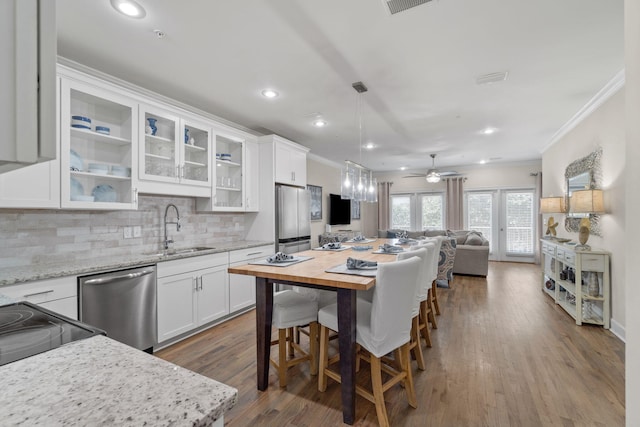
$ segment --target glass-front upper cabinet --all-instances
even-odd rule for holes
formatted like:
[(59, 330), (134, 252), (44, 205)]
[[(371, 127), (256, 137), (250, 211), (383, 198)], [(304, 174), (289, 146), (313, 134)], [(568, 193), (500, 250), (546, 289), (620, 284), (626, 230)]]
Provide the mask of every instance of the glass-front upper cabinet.
[(137, 190), (135, 182), (137, 163), (137, 153), (134, 148), (137, 135), (137, 104), (125, 96), (101, 86), (100, 82), (87, 82), (62, 76), (60, 85), (61, 95), (60, 133), (61, 137), (61, 206), (72, 208), (103, 209), (137, 209)]
[(244, 140), (229, 134), (216, 132), (216, 157), (215, 180), (215, 188), (212, 209), (222, 211), (226, 210), (233, 211), (244, 210), (244, 183), (243, 179), (244, 175)]
[[(141, 191), (153, 193), (168, 194), (175, 194), (177, 190), (180, 194), (197, 196), (209, 194), (211, 185), (211, 128), (206, 124), (190, 118), (184, 118), (170, 111), (159, 109), (149, 106), (140, 106), (140, 165), (139, 174)], [(170, 186), (158, 185), (160, 183), (170, 184)]]

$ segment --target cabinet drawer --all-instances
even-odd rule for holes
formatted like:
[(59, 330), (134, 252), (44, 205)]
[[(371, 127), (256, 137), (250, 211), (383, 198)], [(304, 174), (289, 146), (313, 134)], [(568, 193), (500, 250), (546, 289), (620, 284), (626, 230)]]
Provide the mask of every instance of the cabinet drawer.
[(211, 254), (185, 258), (162, 262), (157, 263), (157, 277), (164, 277), (198, 270), (228, 264), (228, 252), (223, 252), (221, 253)]
[(266, 258), (274, 253), (274, 245), (266, 245), (262, 246), (239, 250), (231, 251), (229, 254), (229, 262), (232, 263), (253, 260), (251, 259), (258, 258)]
[(557, 249), (557, 258), (562, 261), (564, 261), (565, 251), (561, 249)]
[(75, 276), (57, 278), (31, 282), (27, 283), (0, 287), (0, 293), (16, 300), (25, 300), (37, 304), (43, 303), (69, 297), (76, 297), (77, 293), (77, 280)]
[(552, 256), (555, 256), (555, 247), (546, 243), (543, 243), (542, 246), (542, 252)]
[(602, 255), (581, 255), (581, 271), (587, 271), (604, 272), (605, 266), (605, 257)]
[(575, 257), (576, 257), (575, 253), (571, 252), (565, 252), (564, 255), (564, 259), (565, 263), (570, 265), (575, 266)]

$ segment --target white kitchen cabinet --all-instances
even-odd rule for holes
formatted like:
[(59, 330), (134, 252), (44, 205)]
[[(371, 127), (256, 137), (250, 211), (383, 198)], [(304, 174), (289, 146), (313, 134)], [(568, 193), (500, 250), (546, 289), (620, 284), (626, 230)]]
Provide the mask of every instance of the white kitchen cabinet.
[(260, 167), (259, 148), (254, 139), (245, 141), (245, 172), (245, 212), (259, 212), (259, 201), (260, 177), (259, 173)]
[(229, 314), (229, 291), (227, 274), (227, 264), (199, 271), (199, 286), (197, 300), (197, 322), (199, 326), (210, 322)]
[(258, 149), (254, 136), (242, 131), (220, 124), (214, 124), (214, 147), (216, 155), (215, 166), (212, 173), (213, 186), (209, 197), (197, 200), (197, 210), (202, 211), (233, 212), (257, 212), (259, 207), (258, 203), (259, 195), (259, 167)]
[[(231, 313), (244, 309), (256, 303), (255, 286), (255, 277), (251, 276), (234, 274), (229, 274), (229, 308)], [(233, 267), (246, 264), (253, 261), (262, 260), (273, 254), (274, 248), (272, 244), (258, 247), (232, 251), (229, 254), (230, 267)]]
[(208, 196), (211, 192), (211, 161), (212, 130), (210, 124), (193, 116), (177, 111), (141, 104), (139, 111), (139, 181), (140, 191), (147, 193), (193, 196)]
[(0, 115), (3, 120), (0, 130), (0, 173), (56, 158), (56, 23), (55, 2), (47, 0), (3, 0), (0, 4), (0, 71)]
[(158, 342), (162, 342), (192, 330), (224, 316), (229, 313), (228, 292), (228, 279), (226, 271), (229, 256), (225, 253), (206, 255), (158, 263), (157, 268), (157, 278)]
[[(60, 208), (60, 155), (59, 126), (56, 125), (56, 159), (27, 166), (0, 174), (0, 208), (40, 208), (55, 209)], [(59, 123), (60, 111), (56, 108), (56, 123)], [(56, 92), (59, 97), (59, 79), (55, 80), (58, 88)]]
[(269, 135), (258, 139), (262, 142), (272, 142), (273, 146), (274, 175), (274, 182), (302, 187), (306, 187), (306, 158), (308, 149), (293, 142), (275, 135)]
[[(106, 83), (60, 66), (60, 125), (61, 153), (60, 160), (61, 206), (65, 208), (88, 209), (136, 209), (138, 200), (136, 180), (137, 160), (137, 103), (131, 98)], [(80, 122), (72, 117), (81, 116), (91, 120)], [(98, 132), (98, 127), (109, 129)]]
[(76, 320), (78, 319), (77, 302), (77, 280), (76, 276), (67, 276), (58, 278), (48, 279), (0, 287), (0, 293), (17, 301), (26, 301), (40, 305), (53, 311)]

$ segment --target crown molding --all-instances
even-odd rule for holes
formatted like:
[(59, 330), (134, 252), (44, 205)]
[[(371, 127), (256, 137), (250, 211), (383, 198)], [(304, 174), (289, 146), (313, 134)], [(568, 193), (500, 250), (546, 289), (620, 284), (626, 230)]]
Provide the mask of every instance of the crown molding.
[(542, 152), (546, 151), (597, 109), (623, 87), (625, 83), (625, 71), (623, 67), (600, 91), (595, 94), (593, 98), (586, 103), (580, 110), (553, 135), (547, 145), (543, 147)]

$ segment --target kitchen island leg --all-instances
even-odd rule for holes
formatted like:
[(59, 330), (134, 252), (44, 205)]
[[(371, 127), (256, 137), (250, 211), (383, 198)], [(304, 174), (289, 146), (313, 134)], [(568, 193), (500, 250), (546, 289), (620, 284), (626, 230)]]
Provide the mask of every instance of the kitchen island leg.
[(256, 328), (257, 350), (257, 389), (264, 392), (268, 387), (269, 365), (272, 324), (273, 298), (273, 283), (266, 278), (256, 277)]
[(356, 321), (357, 317), (356, 310), (356, 290), (338, 288), (337, 293), (339, 342), (341, 386), (343, 417), (343, 422), (350, 425), (354, 424), (356, 387), (355, 379), (356, 369)]

